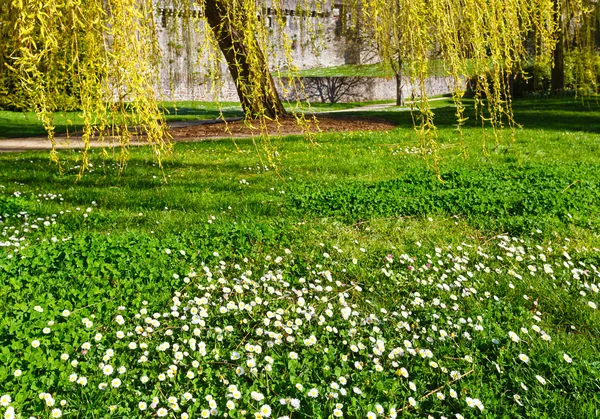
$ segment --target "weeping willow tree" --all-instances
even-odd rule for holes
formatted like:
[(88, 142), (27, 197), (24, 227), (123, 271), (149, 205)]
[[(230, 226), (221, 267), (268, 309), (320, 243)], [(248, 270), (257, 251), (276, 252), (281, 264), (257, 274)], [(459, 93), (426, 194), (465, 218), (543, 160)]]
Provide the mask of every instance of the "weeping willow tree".
[(263, 115), (273, 118), (286, 114), (278, 94), (262, 48), (258, 42), (254, 27), (259, 29), (258, 14), (248, 15), (246, 10), (251, 10), (254, 3), (242, 2), (220, 2), (216, 0), (205, 0), (203, 13), (215, 39), (226, 60), (231, 75), (234, 81), (245, 114), (251, 117)]
[[(158, 74), (161, 65), (156, 10), (168, 10), (173, 18), (170, 36), (182, 38), (183, 33), (196, 35), (182, 40), (199, 44), (193, 65), (205, 70), (207, 77), (215, 81), (221, 77), (220, 66), (224, 61), (234, 82), (246, 117), (262, 121), (280, 118), (286, 114), (278, 93), (301, 88), (291, 55), (292, 41), (285, 28), (289, 10), (296, 10), (296, 15), (306, 17), (302, 31), (316, 43), (323, 39), (319, 21), (310, 18), (323, 12), (326, 17), (333, 5), (330, 0), (10, 0), (0, 5), (0, 33), (3, 49), (0, 53), (0, 87), (16, 107), (26, 105), (35, 109), (54, 144), (53, 112), (66, 108), (79, 109), (84, 120), (83, 137), (87, 149), (91, 140), (116, 135), (125, 146), (136, 133), (143, 133), (158, 157), (169, 150), (168, 133), (158, 103), (160, 98)], [(579, 82), (597, 80), (596, 32), (598, 3), (592, 0), (344, 0), (342, 17), (352, 26), (366, 32), (376, 45), (380, 58), (399, 75), (406, 74), (416, 88), (412, 95), (419, 101), (415, 113), (415, 128), (422, 141), (423, 149), (436, 151), (437, 135), (432, 111), (427, 100), (426, 79), (430, 76), (433, 60), (442, 60), (452, 80), (459, 138), (465, 119), (463, 101), (466, 74), (475, 74), (477, 116), (483, 124), (490, 124), (496, 134), (504, 125), (515, 126), (511, 108), (510, 79), (529, 60), (551, 64), (556, 57), (555, 47), (569, 44), (577, 59)], [(285, 84), (272, 78), (273, 71), (293, 81)], [(534, 51), (527, 47), (527, 39), (534, 39)], [(87, 153), (83, 153), (82, 171), (86, 166)], [(51, 156), (58, 161), (57, 150)], [(128, 157), (123, 147), (122, 158)], [(302, 98), (301, 91), (293, 97)]]
[[(54, 134), (54, 111), (76, 109), (80, 111), (83, 121), (83, 140), (86, 146), (83, 155), (82, 173), (87, 167), (87, 152), (92, 140), (102, 140), (109, 136), (119, 138), (123, 146), (121, 154), (122, 163), (127, 159), (127, 145), (135, 134), (142, 134), (153, 147), (158, 158), (170, 150), (169, 138), (159, 104), (161, 98), (159, 74), (161, 53), (158, 42), (157, 10), (167, 10), (178, 27), (170, 30), (167, 35), (177, 42), (196, 42), (199, 53), (188, 64), (202, 67), (216, 87), (221, 76), (220, 64), (224, 61), (235, 84), (247, 119), (258, 119), (263, 127), (265, 120), (279, 118), (286, 115), (276, 87), (283, 91), (298, 89), (295, 83), (275, 85), (267, 57), (280, 57), (284, 65), (275, 69), (289, 80), (295, 79), (296, 69), (290, 58), (292, 41), (285, 31), (284, 3), (270, 5), (273, 30), (263, 24), (266, 6), (251, 0), (11, 0), (0, 4), (0, 89), (5, 94), (0, 105), (5, 108), (34, 109), (47, 130), (49, 139), (53, 143), (52, 158), (60, 164)], [(313, 38), (317, 31), (314, 25), (304, 31)], [(319, 10), (320, 5), (305, 3), (305, 9)], [(187, 38), (181, 33), (196, 34)]]
[[(3, 50), (1, 63), (8, 71), (2, 72), (4, 85), (12, 85), (17, 91), (16, 97), (25, 97), (27, 106), (34, 109), (47, 130), (49, 139), (53, 143), (52, 159), (59, 163), (54, 134), (53, 112), (65, 109), (80, 109), (83, 122), (83, 140), (86, 146), (81, 167), (82, 172), (88, 167), (87, 150), (92, 139), (104, 140), (107, 135), (118, 137), (123, 145), (128, 144), (134, 132), (131, 127), (144, 132), (148, 141), (153, 147), (159, 162), (162, 153), (169, 150), (168, 136), (156, 99), (153, 82), (160, 54), (156, 40), (152, 1), (148, 0), (97, 0), (93, 1), (75, 0), (13, 0), (3, 3), (0, 16), (2, 43), (8, 47)], [(127, 148), (123, 146), (121, 154), (122, 163), (127, 157)]]
[(459, 140), (462, 144), (462, 126), (466, 120), (462, 101), (466, 87), (466, 75), (475, 75), (475, 101), (478, 117), (483, 125), (487, 123), (491, 125), (498, 141), (497, 131), (506, 124), (513, 126), (510, 90), (510, 77), (519, 71), (522, 64), (530, 58), (532, 52), (527, 50), (525, 40), (528, 36), (535, 35), (537, 48), (533, 53), (537, 60), (549, 62), (556, 42), (557, 26), (552, 0), (446, 0), (435, 1), (424, 0), (355, 0), (365, 22), (372, 22), (373, 35), (383, 60), (397, 75), (405, 71), (416, 91), (412, 93), (417, 99), (418, 115), (414, 122), (424, 150), (432, 151), (433, 163), (437, 165), (436, 155), (437, 137), (433, 113), (428, 102), (425, 81), (432, 73), (432, 63), (442, 61), (453, 83), (453, 96), (456, 107), (457, 128)]
[[(321, 24), (315, 16), (323, 15), (323, 10), (326, 6), (326, 1), (296, 0), (263, 1), (249, 0), (154, 0), (160, 11), (168, 16), (165, 23), (168, 38), (177, 44), (196, 45), (198, 49), (185, 57), (189, 73), (200, 68), (210, 76), (214, 91), (222, 75), (220, 66), (224, 63), (237, 91), (244, 112), (247, 119), (276, 118), (287, 115), (278, 92), (296, 91), (292, 97), (301, 97), (297, 84), (289, 81), (297, 79), (297, 68), (292, 58), (292, 51), (295, 41), (286, 29), (290, 16), (300, 16), (300, 35), (306, 39), (300, 44), (309, 44), (316, 50), (322, 30)], [(276, 83), (273, 77), (273, 72), (278, 75)]]
[(567, 83), (581, 94), (585, 95), (598, 91), (598, 74), (600, 66), (600, 60), (598, 53), (600, 46), (600, 40), (598, 36), (600, 32), (600, 9), (596, 0), (554, 0), (557, 26), (557, 42), (554, 50), (551, 74), (551, 88), (553, 92), (557, 93), (565, 89)]

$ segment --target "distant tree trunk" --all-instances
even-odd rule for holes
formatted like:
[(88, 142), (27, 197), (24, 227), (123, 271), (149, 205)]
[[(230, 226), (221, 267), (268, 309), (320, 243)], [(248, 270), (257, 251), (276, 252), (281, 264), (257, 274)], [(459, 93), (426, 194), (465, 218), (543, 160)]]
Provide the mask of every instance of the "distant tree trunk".
[(404, 99), (402, 89), (402, 67), (403, 61), (400, 55), (398, 57), (398, 68), (395, 74), (396, 80), (396, 105), (399, 106), (404, 106)]
[[(252, 118), (262, 115), (272, 118), (284, 116), (286, 112), (280, 99), (263, 53), (255, 40), (247, 40), (240, 29), (227, 24), (227, 7), (232, 7), (230, 0), (205, 0), (205, 16), (225, 58), (231, 75), (235, 83), (242, 107), (246, 116)], [(255, 61), (251, 62), (248, 57), (251, 52)]]
[(553, 56), (553, 65), (551, 75), (551, 89), (554, 94), (564, 90), (565, 86), (564, 57), (564, 41), (563, 20), (562, 11), (560, 8), (558, 1), (555, 0), (554, 3), (557, 10), (558, 28), (558, 37)]

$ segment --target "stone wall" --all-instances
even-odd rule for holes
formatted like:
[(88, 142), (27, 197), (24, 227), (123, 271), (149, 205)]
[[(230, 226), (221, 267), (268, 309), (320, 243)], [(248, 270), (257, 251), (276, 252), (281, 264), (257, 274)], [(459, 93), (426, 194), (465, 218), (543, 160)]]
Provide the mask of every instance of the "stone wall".
[[(303, 99), (308, 99), (313, 102), (329, 102), (333, 101), (342, 103), (347, 102), (385, 100), (396, 100), (396, 79), (365, 77), (309, 77), (300, 80), (305, 87), (304, 94), (296, 94), (290, 91), (294, 90), (287, 79), (276, 80), (281, 97), (286, 100), (296, 100), (297, 96)], [(239, 101), (233, 80), (227, 78), (220, 81), (220, 87), (216, 92), (211, 86), (211, 82), (202, 83), (188, 86), (184, 84), (173, 85), (173, 89), (168, 99), (202, 101)], [(452, 92), (452, 77), (430, 77), (425, 81), (427, 96), (435, 96)], [(405, 79), (403, 87), (403, 95), (405, 99), (410, 99), (413, 95), (417, 98), (420, 94), (417, 85), (415, 91), (409, 81)]]
[[(313, 102), (351, 102), (362, 101), (395, 100), (397, 87), (395, 78), (357, 77), (314, 77), (301, 79), (304, 89), (304, 97)], [(452, 77), (430, 77), (425, 82), (426, 96), (434, 96), (452, 92)], [(403, 81), (402, 92), (405, 99), (421, 96), (420, 85), (413, 86), (406, 77)], [(295, 99), (297, 95), (287, 94), (286, 99)]]
[[(278, 4), (282, 7), (284, 23), (282, 27), (275, 23), (271, 8), (264, 9), (262, 18), (270, 37), (273, 41), (268, 43), (266, 55), (273, 70), (286, 68), (289, 63), (279, 41), (283, 32), (290, 42), (290, 57), (295, 66), (302, 69), (330, 67), (348, 64), (371, 63), (374, 57), (370, 48), (350, 42), (343, 34), (341, 12), (341, 6), (333, 0), (323, 10), (302, 9), (307, 3), (296, 0), (284, 0)], [(173, 9), (156, 7), (156, 17), (159, 43), (161, 51), (160, 90), (164, 98), (175, 100), (214, 100), (217, 96), (212, 93), (213, 89), (210, 82), (206, 80), (206, 74), (217, 72), (222, 75), (221, 92), (218, 96), (222, 100), (237, 100), (236, 90), (229, 79), (226, 63), (214, 66), (214, 57), (222, 57), (220, 51), (211, 51), (209, 44), (203, 35), (202, 20), (195, 20), (190, 24), (184, 24), (182, 19)]]
[[(267, 7), (262, 10), (261, 18), (273, 42), (268, 42), (266, 54), (272, 70), (283, 69), (289, 64), (279, 41), (283, 32), (291, 42), (290, 57), (295, 65), (300, 69), (332, 67), (347, 64), (371, 63), (375, 58), (372, 47), (367, 46), (368, 41), (352, 42), (343, 35), (346, 31), (343, 16), (344, 11), (340, 1), (330, 0), (325, 8), (318, 10), (306, 8), (308, 3), (295, 0), (281, 0), (278, 4), (282, 8), (283, 26), (275, 24), (272, 9)], [(237, 93), (224, 62), (214, 65), (214, 57), (223, 57), (220, 51), (211, 50), (210, 43), (203, 37), (204, 27), (194, 28), (194, 25), (202, 25), (202, 20), (193, 20), (194, 24), (184, 24), (182, 18), (173, 10), (165, 7), (156, 9), (159, 42), (161, 49), (161, 67), (159, 87), (162, 98), (166, 100), (225, 101), (239, 101)], [(305, 93), (297, 95), (289, 92), (298, 89), (286, 89), (287, 80), (281, 79), (280, 93), (283, 99), (291, 99), (308, 97), (311, 101), (342, 102), (380, 100), (394, 100), (396, 95), (396, 79), (357, 77), (302, 78), (302, 83), (306, 86)], [(450, 93), (449, 79), (441, 77), (427, 79), (426, 88), (428, 96)], [(406, 81), (402, 91), (405, 98), (413, 97), (413, 87)], [(216, 87), (206, 74), (220, 75), (221, 80)]]

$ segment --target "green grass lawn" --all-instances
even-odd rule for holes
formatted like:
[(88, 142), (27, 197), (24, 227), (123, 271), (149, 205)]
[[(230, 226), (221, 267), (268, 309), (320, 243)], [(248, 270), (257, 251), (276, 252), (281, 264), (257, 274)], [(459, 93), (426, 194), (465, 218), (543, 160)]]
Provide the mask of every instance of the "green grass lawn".
[(271, 140), (278, 153), (278, 170), (272, 169), (250, 140), (179, 143), (164, 164), (165, 183), (149, 148), (134, 148), (121, 177), (117, 152), (90, 150), (90, 171), (77, 183), (79, 151), (60, 151), (66, 173), (61, 175), (44, 152), (0, 154), (0, 328), (0, 396), (5, 395), (0, 412), (39, 417), (202, 417), (226, 413), (231, 417), (343, 417), (588, 418), (600, 416), (600, 315), (596, 307), (600, 304), (600, 107), (565, 99), (516, 101), (515, 116), (522, 125), (512, 145), (509, 131), (500, 133), (497, 145), (492, 132), (485, 130), (486, 153), (482, 153), (482, 131), (471, 110), (463, 138), (469, 155), (464, 159), (456, 137), (451, 103), (442, 103), (435, 109), (440, 147), (441, 183), (421, 155), (409, 112), (370, 111), (365, 114), (394, 119), (400, 127), (387, 133), (319, 134), (314, 144), (299, 136)]
[[(226, 102), (220, 103), (221, 111), (216, 102), (170, 102), (162, 102), (166, 121), (179, 121), (213, 119), (219, 118), (222, 113), (225, 118), (233, 118), (243, 116), (240, 104), (235, 102)], [(46, 134), (42, 123), (33, 112), (24, 112), (4, 111), (0, 110), (0, 138), (16, 138), (34, 136), (42, 136)], [(79, 111), (55, 112), (54, 118), (57, 134), (81, 132), (83, 120)]]
[[(302, 77), (346, 77), (350, 76), (357, 77), (378, 77), (389, 78), (394, 77), (393, 71), (385, 67), (384, 63), (375, 63), (373, 64), (347, 64), (338, 66), (326, 67), (321, 67), (301, 70), (298, 74)], [(449, 75), (443, 61), (439, 59), (434, 59), (429, 62), (430, 70), (430, 75), (440, 77)], [(470, 60), (467, 65), (467, 70), (470, 74), (474, 73)], [(409, 71), (406, 65), (404, 71)]]

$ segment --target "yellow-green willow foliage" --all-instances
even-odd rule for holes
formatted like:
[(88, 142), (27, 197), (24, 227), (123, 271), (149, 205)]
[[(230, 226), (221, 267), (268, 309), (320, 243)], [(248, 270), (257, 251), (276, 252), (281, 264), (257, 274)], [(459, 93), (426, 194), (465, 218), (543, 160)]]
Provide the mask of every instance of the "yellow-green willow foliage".
[(9, 56), (15, 49), (16, 40), (13, 34), (13, 27), (18, 15), (15, 9), (11, 7), (10, 3), (1, 2), (0, 5), (0, 109), (22, 109), (26, 107), (26, 96), (22, 90), (15, 74), (13, 74), (5, 64), (9, 64)]
[(598, 74), (600, 74), (600, 6), (597, 0), (554, 0), (557, 15), (558, 33), (557, 52), (564, 63), (554, 62), (555, 66), (564, 65), (567, 69), (566, 81), (572, 84), (572, 87), (576, 89), (578, 94), (584, 96), (598, 92)]
[[(79, 109), (83, 120), (83, 140), (86, 146), (81, 167), (81, 174), (88, 167), (87, 152), (92, 138), (102, 141), (108, 135), (119, 138), (124, 147), (130, 142), (133, 126), (144, 134), (153, 147), (160, 163), (160, 154), (169, 149), (164, 125), (155, 98), (154, 85), (158, 52), (154, 30), (153, 6), (150, 0), (11, 0), (1, 9), (2, 42), (12, 49), (3, 51), (3, 63), (10, 71), (3, 76), (27, 97), (29, 106), (34, 108), (45, 127), (51, 141), (55, 146), (53, 112), (65, 109)], [(58, 151), (53, 146), (52, 159), (59, 163)], [(127, 148), (121, 147), (122, 164), (127, 156)]]
[(482, 124), (488, 122), (496, 129), (508, 123), (511, 127), (514, 123), (511, 110), (510, 77), (520, 71), (522, 64), (531, 58), (532, 52), (527, 50), (525, 40), (532, 35), (536, 38), (536, 49), (533, 53), (538, 61), (550, 62), (556, 39), (556, 27), (555, 10), (552, 0), (353, 0), (362, 11), (365, 22), (372, 22), (371, 27), (382, 58), (397, 71), (398, 61), (407, 63), (408, 76), (418, 88), (420, 116), (414, 125), (421, 137), (424, 145), (431, 149), (436, 147), (436, 135), (432, 112), (428, 104), (424, 81), (431, 73), (432, 60), (442, 60), (454, 83), (453, 97), (456, 105), (457, 128), (462, 143), (461, 127), (466, 120), (462, 100), (466, 86), (466, 75), (476, 75), (476, 103)]

